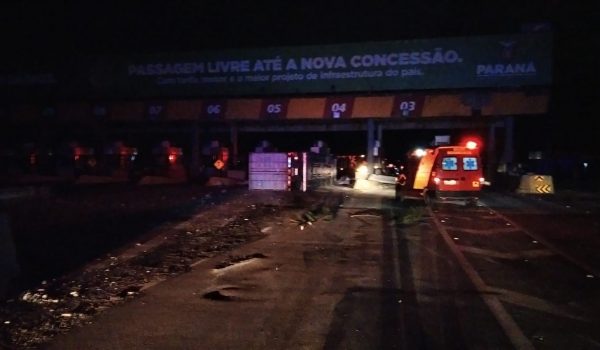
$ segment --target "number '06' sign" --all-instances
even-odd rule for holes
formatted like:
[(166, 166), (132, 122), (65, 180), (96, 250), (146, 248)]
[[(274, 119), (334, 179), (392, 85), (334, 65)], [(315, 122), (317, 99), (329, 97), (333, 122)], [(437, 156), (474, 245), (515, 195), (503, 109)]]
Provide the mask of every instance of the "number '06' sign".
[(213, 119), (218, 119), (222, 118), (225, 112), (226, 101), (222, 100), (208, 100), (203, 103), (202, 112), (202, 117)]
[(266, 119), (277, 119), (284, 118), (287, 114), (287, 109), (289, 100), (285, 99), (266, 99), (262, 101), (261, 114), (261, 118)]

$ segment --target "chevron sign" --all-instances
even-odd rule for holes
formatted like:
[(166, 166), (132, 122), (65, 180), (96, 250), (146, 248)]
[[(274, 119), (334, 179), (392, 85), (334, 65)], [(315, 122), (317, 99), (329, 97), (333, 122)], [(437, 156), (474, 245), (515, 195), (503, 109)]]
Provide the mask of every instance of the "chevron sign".
[(538, 182), (545, 181), (544, 177), (539, 175), (538, 175), (536, 176), (535, 176), (534, 180)]
[(547, 184), (543, 184), (545, 185), (540, 185), (535, 187), (537, 192), (540, 193), (549, 194), (547, 193), (552, 193), (552, 189), (551, 185)]

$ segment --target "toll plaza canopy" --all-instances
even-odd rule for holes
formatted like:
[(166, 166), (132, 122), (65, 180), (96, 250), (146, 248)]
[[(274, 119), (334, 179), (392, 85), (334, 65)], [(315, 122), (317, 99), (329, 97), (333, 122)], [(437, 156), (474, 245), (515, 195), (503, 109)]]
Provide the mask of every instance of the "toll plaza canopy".
[(552, 82), (552, 37), (549, 32), (489, 36), (445, 38), (314, 46), (208, 51), (195, 53), (75, 58), (59, 67), (22, 67), (0, 71), (1, 113), (4, 119), (50, 117), (69, 118), (74, 114), (110, 119), (252, 119), (357, 118), (448, 115), (455, 116), (472, 115), (474, 109), (480, 115), (541, 114), (547, 111), (548, 93), (545, 88)]

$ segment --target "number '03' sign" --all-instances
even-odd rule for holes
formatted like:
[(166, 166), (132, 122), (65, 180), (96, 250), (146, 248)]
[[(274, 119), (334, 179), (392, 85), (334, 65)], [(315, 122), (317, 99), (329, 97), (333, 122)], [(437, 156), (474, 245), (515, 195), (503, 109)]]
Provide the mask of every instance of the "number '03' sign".
[(421, 114), (424, 99), (422, 95), (405, 94), (407, 95), (399, 95), (395, 96), (393, 109), (392, 114), (395, 117), (409, 117), (420, 116)]

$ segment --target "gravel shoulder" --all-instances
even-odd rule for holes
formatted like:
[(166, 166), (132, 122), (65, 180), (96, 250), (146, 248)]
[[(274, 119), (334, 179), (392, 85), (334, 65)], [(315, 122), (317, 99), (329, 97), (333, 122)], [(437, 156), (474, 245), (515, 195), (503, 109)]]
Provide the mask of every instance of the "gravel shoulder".
[[(77, 234), (87, 234), (91, 240), (101, 241), (113, 232), (122, 237), (98, 248), (88, 244), (76, 244), (57, 252), (43, 252), (47, 255), (78, 254), (82, 257), (68, 263), (73, 268), (67, 273), (35, 283), (0, 305), (0, 348), (36, 348), (72, 328), (92, 322), (97, 315), (114, 306), (122, 304), (143, 294), (147, 289), (168, 279), (190, 271), (194, 265), (214, 256), (222, 255), (245, 244), (263, 238), (269, 229), (264, 223), (283, 210), (305, 210), (319, 202), (322, 194), (298, 194), (266, 191), (252, 192), (238, 188), (220, 188), (165, 187), (138, 191), (124, 189), (122, 194), (97, 192), (46, 197), (44, 203), (20, 202), (9, 210), (15, 219), (16, 232), (38, 237), (43, 230), (49, 227), (70, 229), (84, 227)], [(124, 215), (121, 210), (132, 215), (122, 226), (117, 219), (97, 228), (95, 220), (88, 220), (90, 211), (96, 211), (98, 216)], [(40, 213), (47, 210), (39, 222), (29, 222), (18, 216), (32, 211)], [(241, 257), (230, 257), (223, 262), (234, 261)], [(66, 212), (70, 214), (59, 216), (52, 214)], [(69, 208), (79, 208), (72, 213)], [(38, 276), (28, 276), (29, 281)], [(136, 230), (135, 234), (126, 230)], [(57, 208), (56, 203), (64, 204)]]

